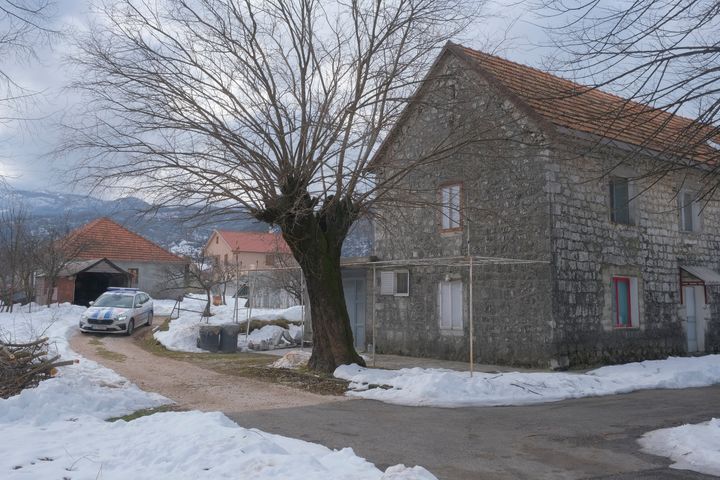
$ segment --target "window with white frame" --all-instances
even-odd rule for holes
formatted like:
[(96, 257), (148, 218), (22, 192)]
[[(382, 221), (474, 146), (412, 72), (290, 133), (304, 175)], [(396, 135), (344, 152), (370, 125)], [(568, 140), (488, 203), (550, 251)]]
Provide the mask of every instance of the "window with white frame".
[(451, 330), (462, 331), (464, 326), (463, 315), (463, 282), (459, 281), (443, 281), (438, 284), (438, 303), (439, 325), (442, 330)]
[(409, 296), (409, 271), (405, 270), (399, 270), (397, 271), (382, 271), (380, 275), (380, 294), (384, 295), (405, 296)]
[(629, 328), (639, 326), (639, 309), (638, 286), (638, 281), (636, 277), (616, 276), (612, 276), (612, 308), (613, 324), (615, 328)]
[(441, 210), (441, 230), (448, 231), (454, 231), (462, 229), (461, 210), (461, 192), (462, 194), (461, 184), (455, 184), (442, 186), (440, 190)]
[(679, 202), (680, 220), (680, 227), (682, 231), (689, 232), (696, 232), (700, 231), (700, 209), (694, 192), (686, 190), (682, 190), (679, 194), (678, 198)]

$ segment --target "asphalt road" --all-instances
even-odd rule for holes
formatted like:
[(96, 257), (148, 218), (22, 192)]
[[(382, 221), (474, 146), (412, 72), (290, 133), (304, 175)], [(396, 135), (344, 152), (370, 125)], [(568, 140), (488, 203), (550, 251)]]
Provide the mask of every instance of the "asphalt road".
[(668, 459), (641, 453), (636, 439), (647, 431), (688, 423), (698, 423), (720, 415), (720, 385), (713, 387), (679, 390), (651, 390), (622, 395), (581, 399), (534, 406), (444, 409), (395, 406), (367, 400), (356, 400), (305, 407), (245, 412), (225, 412), (243, 427), (255, 427), (270, 432), (320, 443), (332, 448), (352, 447), (355, 452), (381, 468), (398, 463), (425, 466), (441, 480), (514, 479), (704, 479), (713, 477), (667, 468)]

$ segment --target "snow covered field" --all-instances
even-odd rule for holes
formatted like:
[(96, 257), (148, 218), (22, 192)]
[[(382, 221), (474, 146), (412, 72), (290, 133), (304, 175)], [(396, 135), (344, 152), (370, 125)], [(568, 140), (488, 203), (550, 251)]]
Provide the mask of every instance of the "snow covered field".
[[(351, 381), (348, 395), (400, 405), (445, 407), (523, 405), (558, 401), (566, 399), (626, 393), (637, 390), (659, 388), (674, 389), (707, 386), (720, 382), (720, 355), (710, 355), (702, 357), (683, 358), (672, 357), (665, 360), (649, 361), (604, 367), (583, 374), (563, 373), (475, 373), (471, 378), (469, 373), (449, 370), (416, 368), (397, 370), (385, 370), (360, 367), (356, 365), (340, 366), (334, 373), (335, 377)], [(383, 385), (387, 388), (369, 388), (369, 385)]]
[(335, 451), (319, 445), (239, 427), (221, 413), (181, 412), (159, 413), (127, 422), (121, 420), (109, 423), (105, 419), (168, 403), (168, 399), (153, 393), (144, 392), (111, 370), (77, 355), (69, 349), (67, 339), (76, 329), (82, 307), (63, 305), (31, 313), (0, 314), (0, 336), (18, 340), (28, 339), (41, 332), (55, 342), (56, 349), (65, 359), (80, 358), (79, 364), (61, 368), (58, 376), (8, 399), (0, 399), (0, 477), (4, 479), (69, 478), (74, 480), (89, 479), (215, 479), (219, 478), (254, 479), (321, 479), (430, 480), (436, 478), (422, 468), (389, 467), (384, 473), (348, 449)]
[[(213, 306), (211, 310), (214, 315), (207, 320), (201, 320), (201, 314), (196, 312), (202, 311), (206, 301), (198, 297), (193, 297), (183, 300), (181, 308), (194, 311), (181, 311), (179, 317), (171, 321), (168, 330), (155, 332), (153, 337), (169, 350), (197, 353), (205, 352), (196, 346), (200, 324), (215, 324), (233, 323), (234, 304)], [(275, 325), (268, 325), (250, 332), (246, 342), (244, 329), (238, 339), (238, 346), (241, 351), (247, 350), (248, 346), (259, 345), (263, 341), (270, 345), (276, 345), (281, 342), (281, 338), (284, 332), (291, 338), (299, 342), (302, 337), (302, 327), (291, 324), (287, 330)], [(297, 322), (302, 320), (302, 311), (300, 306), (296, 306), (286, 309), (252, 309), (252, 321), (269, 321), (281, 319)], [(155, 300), (154, 305), (156, 315), (169, 315), (175, 303), (173, 300)], [(245, 321), (249, 310), (243, 307), (238, 309), (239, 318), (241, 323)]]
[(670, 467), (678, 469), (689, 470), (720, 477), (720, 419), (713, 419), (708, 422), (692, 425), (684, 425), (676, 427), (652, 431), (644, 435), (639, 441), (645, 452), (655, 455), (669, 457), (674, 463)]

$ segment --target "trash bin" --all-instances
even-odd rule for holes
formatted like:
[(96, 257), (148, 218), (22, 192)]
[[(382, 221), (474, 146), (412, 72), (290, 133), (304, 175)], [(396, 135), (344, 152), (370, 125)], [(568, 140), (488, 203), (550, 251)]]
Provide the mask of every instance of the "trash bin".
[(201, 325), (199, 331), (199, 336), (197, 342), (197, 347), (211, 352), (215, 352), (219, 351), (220, 341), (221, 326), (217, 325)]
[(223, 324), (220, 336), (220, 351), (224, 353), (235, 353), (237, 350), (238, 335), (240, 330), (240, 325), (232, 323), (230, 324)]

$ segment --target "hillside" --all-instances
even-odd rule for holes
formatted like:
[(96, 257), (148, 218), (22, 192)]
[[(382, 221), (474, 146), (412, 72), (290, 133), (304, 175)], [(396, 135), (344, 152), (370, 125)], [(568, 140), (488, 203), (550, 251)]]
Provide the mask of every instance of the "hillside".
[[(188, 221), (196, 211), (190, 208), (165, 208), (149, 214), (150, 205), (143, 200), (133, 197), (127, 197), (111, 200), (103, 200), (91, 196), (47, 191), (13, 190), (0, 193), (0, 212), (13, 203), (24, 206), (31, 218), (32, 228), (40, 230), (49, 226), (67, 226), (70, 230), (99, 217), (106, 216), (162, 246), (182, 254), (203, 246), (213, 229), (219, 228), (240, 231), (268, 231), (270, 226), (251, 218), (245, 213), (239, 211), (236, 218), (229, 221), (220, 221), (206, 216), (201, 218)], [(346, 241), (343, 251), (346, 256), (363, 256), (370, 254), (372, 243), (372, 225), (368, 222), (358, 222)]]

